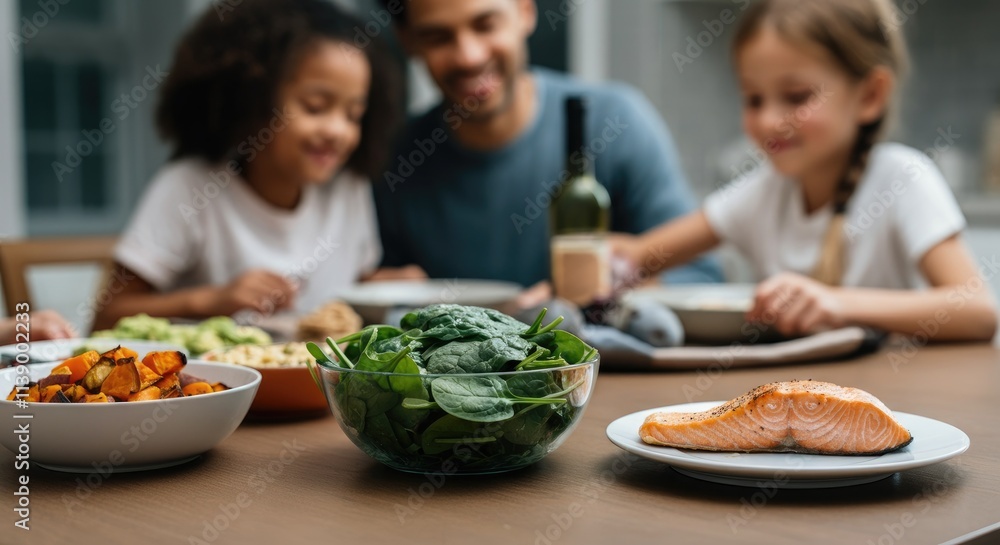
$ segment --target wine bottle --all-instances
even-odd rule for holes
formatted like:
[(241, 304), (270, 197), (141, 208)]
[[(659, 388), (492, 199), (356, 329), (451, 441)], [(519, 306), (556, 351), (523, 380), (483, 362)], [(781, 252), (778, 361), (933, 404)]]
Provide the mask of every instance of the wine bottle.
[(553, 197), (549, 210), (552, 268), (552, 280), (556, 295), (582, 307), (609, 298), (612, 292), (611, 277), (611, 249), (605, 236), (610, 227), (610, 198), (606, 190), (596, 179), (590, 158), (585, 148), (586, 103), (581, 97), (568, 97), (565, 103), (566, 133), (566, 164), (567, 177), (561, 185), (559, 193)]

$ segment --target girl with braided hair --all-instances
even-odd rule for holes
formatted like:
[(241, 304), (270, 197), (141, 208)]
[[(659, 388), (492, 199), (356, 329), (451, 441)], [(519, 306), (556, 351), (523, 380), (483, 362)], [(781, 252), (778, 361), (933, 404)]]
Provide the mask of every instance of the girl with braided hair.
[(879, 142), (890, 120), (895, 87), (906, 69), (907, 57), (900, 30), (894, 26), (891, 0), (759, 0), (748, 8), (734, 38), (733, 57), (743, 96), (743, 125), (748, 135), (768, 158), (758, 169), (710, 195), (701, 210), (635, 238), (616, 238), (617, 251), (648, 273), (684, 262), (726, 241), (748, 258), (761, 279), (748, 320), (772, 323), (785, 335), (798, 335), (854, 324), (911, 335), (921, 333), (935, 340), (989, 340), (998, 327), (993, 297), (960, 237), (966, 221), (941, 174), (926, 155), (904, 145)]

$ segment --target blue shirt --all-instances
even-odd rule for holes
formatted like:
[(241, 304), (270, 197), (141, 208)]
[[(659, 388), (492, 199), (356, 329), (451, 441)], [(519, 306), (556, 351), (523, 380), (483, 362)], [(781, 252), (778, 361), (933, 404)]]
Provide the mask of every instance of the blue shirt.
[[(587, 100), (586, 142), (593, 159), (596, 177), (607, 189), (612, 201), (611, 220), (613, 232), (639, 233), (692, 211), (693, 205), (671, 136), (657, 112), (640, 93), (622, 84), (588, 85), (557, 72), (534, 68), (538, 106), (535, 118), (521, 135), (501, 149), (484, 152), (464, 148), (451, 132), (463, 122), (459, 111), (440, 104), (410, 122), (382, 179), (373, 181), (384, 255), (383, 265), (393, 267), (416, 263), (433, 278), (466, 278), (506, 280), (529, 286), (550, 276), (547, 206), (565, 173), (565, 98), (577, 94)], [(669, 282), (718, 282), (722, 276), (714, 260), (704, 258), (666, 273)]]

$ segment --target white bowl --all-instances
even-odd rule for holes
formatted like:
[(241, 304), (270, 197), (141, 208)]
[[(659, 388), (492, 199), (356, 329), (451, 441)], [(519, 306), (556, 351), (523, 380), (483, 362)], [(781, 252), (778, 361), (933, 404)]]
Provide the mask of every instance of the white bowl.
[[(105, 403), (27, 403), (23, 409), (16, 402), (4, 400), (14, 386), (19, 368), (0, 369), (0, 419), (16, 429), (21, 425), (28, 426), (28, 463), (60, 471), (81, 472), (134, 471), (159, 468), (187, 462), (217, 445), (237, 428), (249, 409), (261, 380), (261, 374), (252, 368), (203, 361), (189, 361), (183, 372), (213, 382), (219, 381), (229, 386), (229, 390), (195, 396), (151, 401)], [(21, 444), (18, 434), (7, 431), (0, 434), (0, 444), (16, 454)], [(32, 381), (45, 377), (58, 363), (27, 365)]]
[[(152, 351), (179, 351), (190, 355), (186, 348), (182, 346), (162, 341), (98, 338), (72, 338), (66, 339), (39, 341), (32, 341), (26, 345), (14, 344), (0, 346), (0, 368), (12, 361), (21, 353), (26, 353), (32, 364), (62, 361), (71, 357), (76, 350), (82, 346), (92, 347), (102, 353), (110, 350), (120, 345), (132, 349), (142, 356)], [(3, 398), (7, 397), (5, 391)]]

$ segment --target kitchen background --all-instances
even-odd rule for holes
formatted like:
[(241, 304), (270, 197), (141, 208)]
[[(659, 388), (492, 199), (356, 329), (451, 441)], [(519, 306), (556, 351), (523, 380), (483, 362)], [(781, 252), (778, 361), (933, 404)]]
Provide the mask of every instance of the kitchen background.
[[(168, 70), (172, 48), (186, 24), (204, 9), (238, 9), (239, 0), (136, 1), (132, 0), (2, 0), (0, 8), (0, 102), (0, 237), (77, 235), (120, 232), (148, 180), (168, 157), (151, 124), (161, 72)], [(661, 112), (673, 133), (692, 187), (701, 198), (731, 178), (735, 168), (753, 161), (752, 147), (740, 137), (738, 92), (731, 73), (728, 44), (736, 24), (727, 23), (741, 12), (748, 0), (539, 0), (539, 28), (532, 40), (532, 61), (596, 81), (616, 79), (638, 86)], [(968, 238), (979, 259), (989, 263), (1000, 249), (1000, 62), (999, 3), (994, 0), (899, 0), (898, 30), (906, 33), (914, 64), (893, 138), (929, 152), (943, 169), (971, 224)], [(83, 301), (79, 287), (97, 284), (96, 267), (44, 267), (33, 272), (31, 281), (41, 307), (55, 308), (86, 328), (75, 308)], [(410, 105), (416, 111), (434, 102), (436, 95), (419, 66), (411, 66)], [(385, 36), (392, 33), (373, 0), (340, 0), (372, 24), (365, 27)], [(722, 252), (731, 280), (749, 280), (748, 272), (734, 253)], [(1000, 294), (1000, 273), (987, 267), (984, 271)], [(81, 154), (78, 158), (67, 151), (67, 145)], [(53, 161), (66, 165), (54, 171)]]

